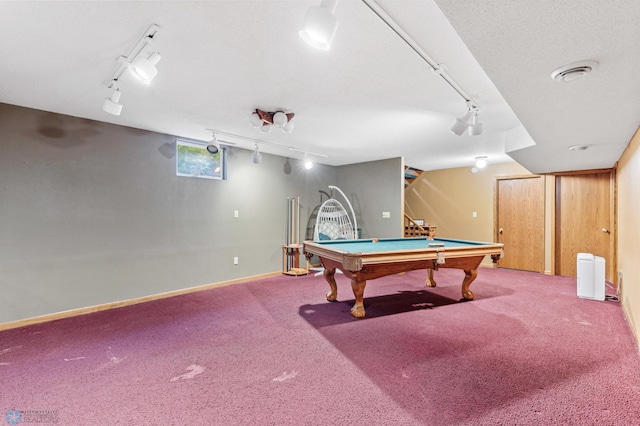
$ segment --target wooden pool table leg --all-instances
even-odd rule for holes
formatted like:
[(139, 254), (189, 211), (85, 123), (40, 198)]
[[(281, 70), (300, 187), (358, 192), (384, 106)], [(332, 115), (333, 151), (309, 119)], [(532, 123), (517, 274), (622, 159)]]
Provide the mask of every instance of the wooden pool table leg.
[(436, 287), (437, 284), (436, 283), (434, 279), (434, 270), (430, 268), (426, 270), (428, 271), (428, 273), (426, 282), (425, 283), (427, 287)]
[(464, 270), (465, 274), (465, 277), (462, 284), (462, 295), (464, 299), (469, 300), (473, 300), (475, 296), (473, 292), (469, 288), (472, 282), (476, 279), (477, 275), (477, 268), (472, 270)]
[(325, 268), (323, 274), (326, 280), (329, 284), (331, 289), (326, 295), (326, 300), (332, 302), (337, 300), (337, 285), (335, 279), (335, 274), (336, 268), (330, 269)]
[(351, 309), (351, 313), (353, 317), (357, 318), (361, 318), (365, 317), (365, 311), (363, 301), (363, 297), (364, 291), (366, 284), (366, 280), (359, 281), (352, 279), (351, 283), (353, 292), (355, 297), (355, 304)]

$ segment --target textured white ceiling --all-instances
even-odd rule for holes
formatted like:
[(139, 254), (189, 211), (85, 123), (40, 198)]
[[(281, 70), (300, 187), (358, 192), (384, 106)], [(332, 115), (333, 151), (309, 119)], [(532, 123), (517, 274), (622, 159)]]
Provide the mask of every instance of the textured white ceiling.
[[(508, 153), (532, 172), (612, 167), (638, 126), (640, 81), (635, 75), (639, 60), (637, 20), (640, 15), (640, 1), (518, 1), (380, 0), (376, 1), (435, 62), (446, 65), (448, 75), (478, 104), (485, 131), (481, 137), (455, 136), (448, 130), (453, 119), (465, 111), (465, 101), (360, 0), (340, 0), (335, 12), (340, 24), (330, 52), (311, 49), (296, 34), (308, 7), (319, 4), (319, 0), (255, 1), (0, 2), (0, 102), (201, 140), (209, 140), (208, 128), (293, 148), (293, 151), (263, 144), (262, 152), (301, 158), (304, 151), (327, 155), (315, 159), (322, 164), (339, 165), (403, 156), (407, 164), (425, 170), (473, 165), (473, 156), (488, 155), (491, 163), (511, 160), (504, 150), (536, 144)], [(110, 94), (106, 84), (117, 66), (117, 58), (128, 53), (153, 22), (162, 28), (153, 41), (162, 56), (158, 76), (150, 86), (141, 86), (126, 74), (121, 80), (123, 111), (117, 118), (101, 111), (102, 100)], [(295, 130), (289, 135), (276, 130), (266, 136), (248, 125), (249, 113), (254, 109), (295, 111)], [(555, 67), (584, 58), (600, 61), (600, 69), (586, 78), (560, 86), (548, 76)], [(572, 144), (592, 144), (592, 149), (575, 153), (565, 149)], [(248, 140), (222, 137), (248, 150), (254, 147)]]
[[(612, 167), (619, 158), (640, 123), (640, 79), (637, 71), (640, 67), (640, 2), (633, 0), (611, 1), (556, 0), (516, 1), (487, 0), (480, 2), (456, 0), (436, 0), (465, 43), (509, 104), (535, 142), (535, 146), (511, 152), (511, 156), (532, 171), (539, 172), (605, 168)], [(550, 78), (551, 72), (560, 66), (583, 60), (594, 60), (600, 63), (598, 69), (582, 79), (559, 84)], [(591, 145), (587, 151), (569, 151), (569, 145)]]

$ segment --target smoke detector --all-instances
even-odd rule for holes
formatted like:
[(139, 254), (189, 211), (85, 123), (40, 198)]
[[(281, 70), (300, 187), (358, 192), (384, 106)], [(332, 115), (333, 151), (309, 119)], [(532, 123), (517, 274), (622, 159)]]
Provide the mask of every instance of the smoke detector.
[(561, 82), (567, 82), (575, 80), (589, 73), (597, 68), (599, 64), (595, 61), (588, 60), (586, 61), (576, 62), (561, 67), (555, 70), (551, 74), (551, 78), (556, 81)]

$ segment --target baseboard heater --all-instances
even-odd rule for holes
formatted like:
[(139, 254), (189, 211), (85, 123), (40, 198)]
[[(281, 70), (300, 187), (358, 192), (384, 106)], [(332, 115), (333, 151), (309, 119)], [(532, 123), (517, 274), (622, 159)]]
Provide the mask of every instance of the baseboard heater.
[(604, 258), (588, 253), (577, 253), (577, 293), (578, 297), (588, 299), (603, 301), (605, 300), (605, 262)]

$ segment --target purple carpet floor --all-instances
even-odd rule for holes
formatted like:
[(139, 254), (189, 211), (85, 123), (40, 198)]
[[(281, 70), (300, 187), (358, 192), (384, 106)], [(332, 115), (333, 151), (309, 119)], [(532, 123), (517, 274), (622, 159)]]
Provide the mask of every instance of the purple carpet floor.
[(640, 425), (640, 356), (619, 304), (577, 298), (575, 279), (515, 271), (484, 268), (471, 287), (477, 298), (473, 301), (460, 301), (462, 270), (436, 271), (437, 288), (424, 288), (425, 270), (371, 280), (365, 291), (366, 318), (358, 320), (348, 314), (354, 298), (347, 278), (338, 274), (338, 302), (329, 303), (323, 296), (329, 288), (322, 276), (281, 276), (0, 332), (0, 424), (55, 423), (65, 425), (589, 425)]

